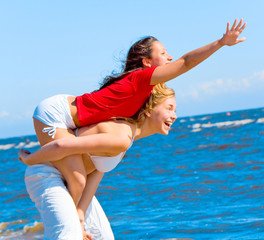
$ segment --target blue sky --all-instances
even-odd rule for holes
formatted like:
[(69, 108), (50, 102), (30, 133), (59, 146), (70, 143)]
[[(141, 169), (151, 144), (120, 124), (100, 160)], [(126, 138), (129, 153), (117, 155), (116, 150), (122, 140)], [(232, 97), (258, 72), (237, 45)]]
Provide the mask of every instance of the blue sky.
[(143, 36), (152, 35), (158, 38), (165, 46), (175, 60), (187, 52), (207, 44), (220, 38), (225, 31), (227, 21), (233, 22), (235, 18), (243, 18), (249, 24), (242, 34), (248, 40), (233, 47), (224, 47), (205, 62), (189, 72), (171, 81), (168, 85), (176, 91), (176, 98), (178, 106), (177, 113), (178, 117), (260, 107), (264, 107), (264, 48), (263, 44), (264, 34), (263, 28), (264, 24), (263, 16), (264, 0), (255, 0), (250, 2), (245, 0), (217, 1), (179, 1), (175, 0), (165, 1), (146, 0), (120, 1), (60, 1), (56, 0), (38, 1), (0, 1), (0, 34), (1, 39), (0, 52), (0, 138), (34, 134), (32, 119), (32, 114), (37, 104), (44, 98), (61, 93), (80, 95), (98, 88), (103, 77), (120, 68), (120, 62), (124, 57), (130, 45)]

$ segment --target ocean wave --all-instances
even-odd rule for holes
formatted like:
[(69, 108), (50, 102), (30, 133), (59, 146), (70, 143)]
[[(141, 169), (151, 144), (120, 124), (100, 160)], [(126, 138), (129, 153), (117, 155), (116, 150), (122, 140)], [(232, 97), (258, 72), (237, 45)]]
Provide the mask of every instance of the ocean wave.
[[(249, 124), (255, 122), (255, 120), (251, 119), (246, 119), (242, 120), (239, 120), (229, 121), (213, 123), (203, 123), (205, 124), (196, 123), (192, 125), (193, 130), (191, 131), (194, 132), (201, 131), (202, 128), (210, 128), (215, 127), (219, 128), (226, 127), (234, 127)], [(257, 123), (259, 120), (258, 118)]]
[(16, 145), (14, 144), (7, 144), (5, 145), (0, 145), (0, 150), (7, 150), (14, 147)]
[(34, 222), (34, 225), (33, 226), (29, 226), (29, 225), (24, 226), (24, 230), (23, 228), (24, 233), (29, 234), (40, 232), (44, 232), (44, 228), (43, 223), (39, 222)]
[(17, 149), (24, 148), (30, 148), (35, 147), (40, 145), (39, 142), (35, 142), (33, 141), (31, 142), (21, 142), (17, 144), (13, 143), (10, 144), (0, 145), (0, 151), (3, 150), (8, 150), (13, 148)]
[[(43, 239), (43, 235), (44, 229), (43, 224), (40, 222), (34, 222), (32, 226), (32, 224), (28, 224), (28, 222), (23, 220), (15, 220), (17, 221), (8, 222), (4, 222), (0, 223), (0, 239), (24, 239), (22, 240), (31, 239), (34, 235), (34, 239)], [(12, 227), (17, 227), (15, 226), (19, 226), (19, 228), (13, 230)], [(19, 225), (24, 225), (24, 226), (22, 229)], [(27, 224), (29, 225), (25, 225), (23, 224)]]
[(260, 123), (264, 123), (264, 118), (260, 118), (255, 122)]

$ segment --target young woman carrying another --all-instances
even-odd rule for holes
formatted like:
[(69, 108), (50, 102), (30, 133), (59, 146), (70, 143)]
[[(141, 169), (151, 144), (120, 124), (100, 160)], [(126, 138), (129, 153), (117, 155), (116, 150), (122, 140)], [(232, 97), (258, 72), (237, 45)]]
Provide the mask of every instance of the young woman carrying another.
[[(85, 167), (85, 171), (87, 176), (87, 182), (76, 210), (73, 202), (66, 190), (61, 179), (64, 177), (52, 166), (43, 164), (28, 167), (26, 171), (26, 186), (32, 200), (36, 205), (40, 213), (44, 225), (45, 233), (45, 237), (49, 239), (82, 239), (81, 225), (84, 230), (84, 222), (85, 224), (85, 230), (93, 235), (95, 239), (114, 239), (110, 225), (98, 202), (93, 196), (102, 177), (104, 172), (112, 170), (121, 160), (128, 147), (124, 147), (124, 141), (126, 146), (132, 145), (133, 141), (145, 137), (158, 133), (167, 135), (171, 126), (177, 118), (175, 112), (176, 108), (175, 95), (174, 91), (163, 84), (159, 84), (154, 87), (150, 96), (144, 107), (133, 118), (127, 119), (115, 119), (91, 125), (78, 129), (78, 137), (58, 139), (47, 144), (32, 154), (21, 150), (19, 154), (22, 162), (33, 164), (59, 160), (73, 154), (83, 154), (82, 162)], [(84, 239), (92, 239), (85, 232)], [(108, 139), (108, 135), (112, 136), (111, 142)], [(90, 203), (89, 212), (86, 211)]]
[[(39, 104), (34, 113), (33, 117), (36, 134), (41, 145), (42, 146), (55, 139), (66, 138), (72, 138), (73, 129), (107, 120), (113, 117), (131, 117), (137, 112), (149, 96), (153, 87), (157, 84), (166, 82), (188, 71), (206, 59), (222, 47), (226, 45), (231, 46), (236, 44), (245, 40), (245, 38), (237, 39), (246, 26), (241, 18), (239, 24), (237, 18), (230, 30), (228, 22), (226, 32), (222, 38), (212, 43), (188, 53), (177, 60), (172, 62), (172, 58), (166, 51), (165, 47), (156, 39), (152, 37), (145, 38), (135, 43), (130, 49), (128, 53), (125, 66), (123, 71), (119, 76), (106, 78), (105, 84), (97, 91), (91, 93), (76, 97), (65, 95), (58, 95), (45, 100)], [(53, 164), (64, 176), (67, 182), (69, 190), (77, 206), (86, 183), (86, 172), (83, 166), (81, 155), (77, 154), (66, 158), (62, 161), (53, 162)], [(110, 134), (104, 134), (104, 141), (111, 141), (113, 136)], [(127, 149), (129, 145), (124, 142), (123, 149)], [(108, 146), (110, 147), (113, 155), (115, 146)]]

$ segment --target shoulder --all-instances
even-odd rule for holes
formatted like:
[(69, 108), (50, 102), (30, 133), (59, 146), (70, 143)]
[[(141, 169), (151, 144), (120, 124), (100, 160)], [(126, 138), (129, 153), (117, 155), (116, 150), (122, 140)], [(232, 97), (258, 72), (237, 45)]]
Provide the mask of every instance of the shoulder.
[(156, 68), (157, 67), (151, 67), (149, 68), (136, 70), (136, 71), (132, 73), (131, 77), (131, 81), (132, 81), (136, 90), (146, 90), (143, 88), (150, 87), (150, 84), (153, 73)]
[(114, 140), (118, 146), (124, 151), (125, 151), (130, 147), (136, 127), (135, 125), (124, 120), (112, 120), (108, 121), (100, 123), (100, 132), (108, 133), (112, 135), (113, 137), (113, 142)]

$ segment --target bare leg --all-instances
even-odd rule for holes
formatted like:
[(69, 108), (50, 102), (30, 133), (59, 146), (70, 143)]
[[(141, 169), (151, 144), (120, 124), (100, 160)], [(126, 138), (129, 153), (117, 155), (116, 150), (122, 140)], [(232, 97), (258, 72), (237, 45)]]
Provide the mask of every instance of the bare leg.
[[(76, 205), (77, 206), (83, 191), (85, 187), (86, 179), (86, 172), (81, 155), (71, 155), (61, 160), (53, 162), (52, 163), (63, 175), (67, 183), (67, 187)], [(75, 137), (74, 132), (70, 129), (56, 128), (56, 134), (53, 140), (47, 133), (42, 133), (42, 129), (49, 126), (34, 118), (34, 125), (36, 134), (41, 145), (42, 146), (54, 140), (61, 138), (70, 138)]]

